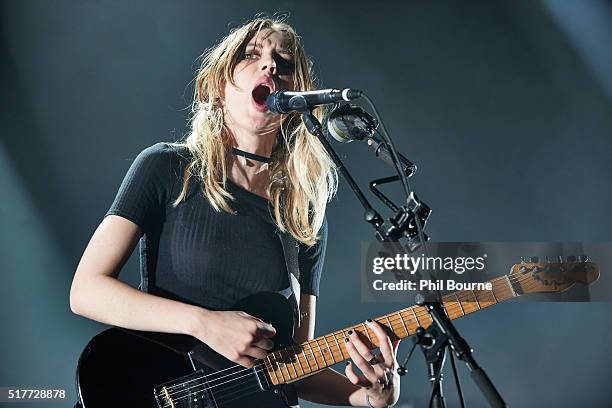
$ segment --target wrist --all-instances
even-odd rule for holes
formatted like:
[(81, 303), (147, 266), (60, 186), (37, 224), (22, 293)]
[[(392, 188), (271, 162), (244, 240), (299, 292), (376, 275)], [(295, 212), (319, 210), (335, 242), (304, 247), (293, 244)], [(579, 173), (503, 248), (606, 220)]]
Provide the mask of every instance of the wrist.
[(191, 308), (189, 311), (187, 319), (184, 320), (184, 326), (182, 329), (183, 333), (191, 336), (203, 341), (206, 333), (204, 329), (207, 325), (206, 326), (206, 322), (209, 318), (211, 311), (201, 307), (194, 306), (190, 306)]

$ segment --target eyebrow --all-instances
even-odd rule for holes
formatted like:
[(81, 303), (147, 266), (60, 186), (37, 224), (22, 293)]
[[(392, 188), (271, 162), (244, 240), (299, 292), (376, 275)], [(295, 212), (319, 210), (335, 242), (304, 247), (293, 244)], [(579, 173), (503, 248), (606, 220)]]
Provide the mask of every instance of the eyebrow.
[[(290, 50), (286, 48), (278, 48), (276, 51), (280, 53), (290, 55), (292, 56), (293, 54), (294, 53)], [(263, 48), (261, 44), (249, 43), (246, 46), (246, 48), (252, 47), (251, 48), (261, 49)]]

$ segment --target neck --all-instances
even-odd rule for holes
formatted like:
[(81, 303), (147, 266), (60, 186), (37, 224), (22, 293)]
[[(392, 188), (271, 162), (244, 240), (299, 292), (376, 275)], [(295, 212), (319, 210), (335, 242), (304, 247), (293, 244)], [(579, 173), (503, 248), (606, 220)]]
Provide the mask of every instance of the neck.
[[(268, 165), (262, 162), (231, 154), (228, 156), (229, 164), (229, 178), (236, 184), (245, 189), (263, 197), (268, 198), (269, 175), (267, 170)], [(243, 151), (270, 158), (276, 138), (277, 132), (268, 132), (260, 134), (242, 129), (233, 129), (229, 126), (230, 133), (230, 139), (233, 146)]]
[(270, 157), (276, 140), (277, 130), (260, 133), (253, 131), (240, 128), (233, 128), (228, 124), (226, 124), (229, 129), (232, 146), (244, 151), (265, 157)]
[[(352, 330), (360, 333), (371, 349), (379, 347), (377, 336), (364, 322), (354, 326), (345, 328), (285, 349), (270, 353), (264, 359), (265, 368), (272, 381), (275, 385), (292, 382), (310, 375), (332, 365), (350, 358), (348, 351), (345, 344), (345, 339), (349, 337), (348, 331)], [(450, 319), (455, 319), (520, 295), (521, 285), (529, 282), (530, 277), (514, 278), (504, 276), (491, 280), (492, 291), (479, 291), (465, 290), (456, 292), (443, 296), (443, 305)], [(427, 328), (433, 323), (432, 319), (424, 306), (412, 306), (380, 317), (373, 319), (385, 327), (393, 340), (403, 339), (416, 333), (419, 327)]]

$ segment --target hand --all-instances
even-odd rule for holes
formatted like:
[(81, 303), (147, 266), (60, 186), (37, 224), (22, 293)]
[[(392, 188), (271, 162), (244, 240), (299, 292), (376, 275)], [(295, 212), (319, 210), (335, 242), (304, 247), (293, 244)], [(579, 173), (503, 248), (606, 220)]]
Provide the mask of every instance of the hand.
[(277, 332), (272, 325), (241, 311), (212, 311), (201, 309), (197, 317), (195, 328), (191, 334), (220, 354), (232, 361), (248, 368), (253, 367), (256, 359), (264, 358), (274, 345), (271, 339)]
[(373, 361), (374, 355), (360, 338), (358, 333), (353, 331), (346, 340), (346, 347), (354, 363), (362, 372), (364, 376), (359, 376), (355, 373), (352, 362), (347, 363), (345, 373), (348, 379), (354, 384), (363, 387), (369, 399), (371, 405), (377, 408), (391, 406), (396, 403), (399, 397), (399, 376), (396, 371), (397, 363), (395, 356), (398, 342), (393, 344), (380, 324), (368, 320), (368, 326), (378, 337), (380, 353)]

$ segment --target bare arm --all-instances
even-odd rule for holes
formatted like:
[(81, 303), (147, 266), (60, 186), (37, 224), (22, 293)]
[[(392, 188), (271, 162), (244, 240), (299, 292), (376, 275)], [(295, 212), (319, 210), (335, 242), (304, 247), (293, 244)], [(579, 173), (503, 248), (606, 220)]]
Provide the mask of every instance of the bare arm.
[[(194, 323), (187, 318), (193, 315), (196, 307), (144, 293), (117, 279), (122, 267), (132, 252), (142, 233), (137, 225), (122, 217), (112, 215), (105, 218), (96, 230), (84, 252), (73, 279), (70, 295), (70, 305), (73, 312), (88, 318), (105, 323), (131, 329), (172, 333), (190, 334)], [(177, 319), (177, 315), (184, 318)]]
[(93, 235), (77, 268), (72, 284), (70, 295), (70, 305), (73, 312), (88, 318), (108, 324), (131, 329), (192, 335), (229, 359), (245, 366), (252, 366), (256, 358), (263, 358), (272, 346), (270, 339), (275, 333), (275, 328), (254, 317), (240, 311), (215, 312), (199, 307), (145, 293), (117, 279), (122, 267), (132, 252), (142, 233), (137, 225), (122, 217), (111, 215), (103, 220)]
[[(346, 375), (350, 375), (351, 379), (330, 368), (325, 369), (314, 375), (296, 383), (296, 387), (299, 397), (313, 402), (330, 405), (366, 406), (366, 389), (355, 384), (359, 383), (365, 385), (364, 380), (356, 377), (352, 368), (347, 366)], [(296, 333), (294, 339), (298, 344), (314, 338), (316, 311), (316, 297), (312, 295), (301, 295), (300, 310), (307, 313)], [(347, 343), (347, 349), (355, 361), (359, 360), (359, 366), (366, 368), (364, 359), (369, 360), (372, 355), (354, 333), (351, 337), (351, 343)], [(383, 398), (371, 398), (371, 402), (375, 407), (392, 406), (399, 396), (399, 384), (396, 382), (394, 387), (384, 393), (389, 395), (382, 395)], [(390, 347), (390, 342), (382, 330), (378, 330), (371, 326), (374, 332), (379, 333), (386, 338), (385, 343)], [(388, 358), (394, 353), (387, 348), (385, 351)], [(356, 346), (362, 349), (357, 353)], [(361, 355), (365, 356), (360, 359)]]

